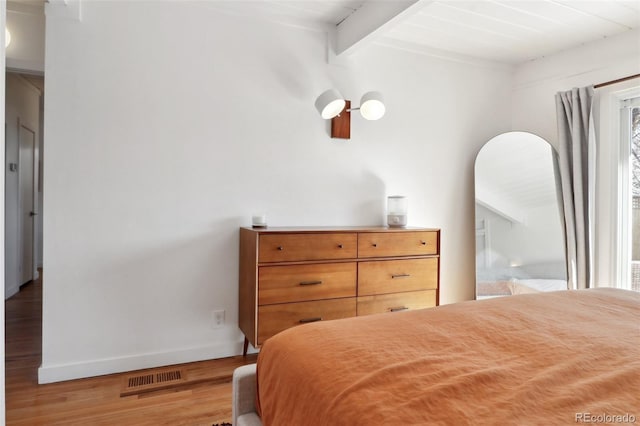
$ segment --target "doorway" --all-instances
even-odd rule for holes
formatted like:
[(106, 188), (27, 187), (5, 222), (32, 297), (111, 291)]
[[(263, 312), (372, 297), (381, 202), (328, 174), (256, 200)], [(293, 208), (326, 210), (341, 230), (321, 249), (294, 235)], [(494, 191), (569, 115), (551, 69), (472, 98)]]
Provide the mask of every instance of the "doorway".
[(18, 131), (19, 136), (18, 175), (18, 201), (19, 222), (18, 226), (19, 232), (18, 245), (20, 286), (38, 278), (37, 263), (37, 231), (35, 218), (37, 214), (38, 172), (38, 148), (36, 138), (36, 132), (20, 123)]
[(39, 211), (42, 199), (42, 181), (40, 177), (42, 164), (41, 152), (42, 148), (43, 98), (44, 81), (43, 77), (7, 72), (6, 76), (5, 123), (5, 300), (18, 292), (21, 286), (39, 277), (38, 267), (42, 265), (41, 237), (42, 233), (42, 216)]

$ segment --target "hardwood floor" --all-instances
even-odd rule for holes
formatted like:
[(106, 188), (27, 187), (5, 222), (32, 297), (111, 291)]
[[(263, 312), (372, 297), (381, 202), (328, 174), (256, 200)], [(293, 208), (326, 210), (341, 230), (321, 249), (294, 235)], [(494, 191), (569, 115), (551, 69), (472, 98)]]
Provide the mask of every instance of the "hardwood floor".
[(42, 310), (42, 280), (38, 279), (22, 287), (20, 292), (5, 302), (6, 324), (6, 393), (6, 425), (13, 425), (142, 425), (160, 425), (209, 426), (231, 421), (231, 373), (237, 366), (255, 362), (256, 356), (236, 357), (186, 364), (179, 366), (187, 372), (188, 383), (170, 389), (120, 397), (127, 376), (147, 371), (125, 373), (43, 385), (37, 385), (37, 370), (41, 362)]

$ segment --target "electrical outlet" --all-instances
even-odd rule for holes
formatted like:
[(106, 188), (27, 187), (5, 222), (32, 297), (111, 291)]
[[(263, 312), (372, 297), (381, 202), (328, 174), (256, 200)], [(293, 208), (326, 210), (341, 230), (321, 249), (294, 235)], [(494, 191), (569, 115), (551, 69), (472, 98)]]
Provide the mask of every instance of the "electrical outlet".
[(225, 320), (225, 310), (216, 310), (212, 311), (212, 324), (213, 328), (219, 328), (224, 326)]

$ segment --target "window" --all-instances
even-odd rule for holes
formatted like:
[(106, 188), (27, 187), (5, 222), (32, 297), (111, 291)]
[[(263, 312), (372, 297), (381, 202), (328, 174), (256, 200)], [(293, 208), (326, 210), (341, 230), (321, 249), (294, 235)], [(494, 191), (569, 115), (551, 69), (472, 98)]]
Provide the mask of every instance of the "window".
[(621, 259), (623, 263), (621, 266), (620, 287), (640, 291), (640, 96), (620, 101), (621, 125), (620, 133), (621, 139), (621, 150), (620, 163), (622, 183), (621, 187), (620, 220), (621, 249), (622, 253)]
[(632, 290), (640, 291), (640, 107), (634, 105), (638, 103), (639, 99), (635, 98), (630, 103), (627, 114), (629, 118), (628, 122), (629, 130), (622, 134), (628, 134), (630, 146), (630, 163), (629, 165), (631, 181), (630, 190), (631, 194), (631, 263), (630, 267), (631, 273), (631, 280), (630, 286)]

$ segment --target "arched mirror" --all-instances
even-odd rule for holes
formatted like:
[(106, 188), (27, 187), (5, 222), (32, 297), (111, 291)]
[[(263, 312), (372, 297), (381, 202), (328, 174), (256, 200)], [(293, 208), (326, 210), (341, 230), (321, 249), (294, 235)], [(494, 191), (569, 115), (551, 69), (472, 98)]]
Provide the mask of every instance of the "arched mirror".
[(552, 146), (542, 138), (526, 132), (509, 132), (498, 136), (487, 142), (479, 152), (475, 163), (476, 225), (476, 299), (544, 291), (567, 290), (565, 254), (553, 167)]

